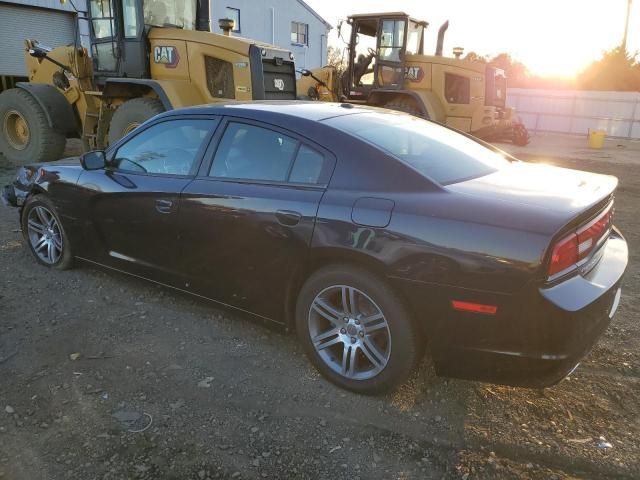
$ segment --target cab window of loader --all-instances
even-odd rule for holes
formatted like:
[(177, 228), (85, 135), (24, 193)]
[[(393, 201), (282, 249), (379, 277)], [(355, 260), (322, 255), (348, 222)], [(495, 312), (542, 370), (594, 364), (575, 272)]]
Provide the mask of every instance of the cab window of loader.
[(404, 45), (405, 25), (405, 20), (384, 20), (382, 23), (382, 30), (380, 36), (380, 43), (379, 56), (381, 61), (390, 61), (397, 62), (401, 61), (401, 52)]
[(113, 37), (115, 36), (114, 9), (113, 0), (90, 0), (90, 8), (93, 32), (96, 39), (103, 39)]
[(196, 0), (146, 0), (143, 7), (145, 24), (152, 26), (164, 26), (181, 28), (187, 30), (196, 30)]
[(356, 87), (361, 86), (371, 86), (374, 82), (374, 67), (376, 62), (375, 55), (377, 27), (377, 20), (360, 20), (355, 25), (356, 33), (355, 42), (352, 86)]
[(423, 27), (415, 22), (410, 22), (409, 25), (407, 37), (407, 42), (406, 53), (412, 55), (419, 54), (422, 41)]
[(138, 34), (138, 24), (137, 17), (136, 0), (123, 0), (123, 12), (124, 34), (126, 38), (136, 38)]

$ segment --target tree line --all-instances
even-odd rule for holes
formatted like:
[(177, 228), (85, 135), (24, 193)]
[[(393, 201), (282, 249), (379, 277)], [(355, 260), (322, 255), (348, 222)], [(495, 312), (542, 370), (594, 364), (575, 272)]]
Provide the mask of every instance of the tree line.
[(612, 91), (640, 91), (640, 63), (638, 59), (638, 53), (630, 53), (622, 47), (616, 47), (603, 53), (601, 58), (593, 62), (573, 78), (542, 77), (532, 74), (523, 63), (516, 60), (506, 53), (501, 53), (492, 58), (480, 55), (474, 52), (470, 52), (463, 58), (468, 61), (486, 63), (505, 70), (510, 87), (527, 88), (570, 89)]
[[(618, 47), (603, 52), (601, 58), (593, 62), (573, 78), (543, 77), (532, 74), (525, 65), (507, 53), (501, 53), (492, 57), (471, 51), (462, 58), (467, 61), (486, 63), (506, 71), (509, 87), (525, 88), (597, 90), (606, 91), (640, 91), (640, 62), (638, 52), (630, 53), (623, 47)], [(346, 65), (345, 51), (339, 48), (329, 47), (328, 58), (328, 64), (337, 68), (341, 74)]]

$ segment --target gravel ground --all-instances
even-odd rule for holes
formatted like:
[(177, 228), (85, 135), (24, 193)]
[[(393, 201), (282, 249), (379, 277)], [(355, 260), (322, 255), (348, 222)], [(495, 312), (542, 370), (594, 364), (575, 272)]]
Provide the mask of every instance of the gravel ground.
[[(343, 391), (322, 380), (305, 359), (294, 338), (269, 329), (236, 313), (139, 280), (85, 265), (68, 272), (49, 271), (37, 265), (24, 247), (14, 210), (0, 207), (0, 479), (103, 479), (324, 478), (328, 479), (497, 478), (640, 478), (640, 327), (639, 224), (640, 179), (635, 165), (594, 159), (554, 161), (566, 166), (616, 175), (621, 179), (617, 202), (617, 223), (630, 243), (631, 259), (618, 316), (596, 347), (570, 378), (546, 390), (529, 390), (435, 377), (427, 361), (413, 380), (392, 396), (370, 398)], [(0, 185), (7, 183), (13, 171), (0, 170)]]

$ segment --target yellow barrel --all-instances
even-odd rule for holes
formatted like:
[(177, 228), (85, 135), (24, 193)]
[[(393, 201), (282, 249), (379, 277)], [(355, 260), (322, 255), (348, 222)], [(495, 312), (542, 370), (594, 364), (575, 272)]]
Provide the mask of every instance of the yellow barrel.
[(594, 130), (589, 132), (589, 137), (588, 141), (589, 143), (589, 147), (593, 149), (602, 149), (606, 135), (606, 131), (602, 130)]

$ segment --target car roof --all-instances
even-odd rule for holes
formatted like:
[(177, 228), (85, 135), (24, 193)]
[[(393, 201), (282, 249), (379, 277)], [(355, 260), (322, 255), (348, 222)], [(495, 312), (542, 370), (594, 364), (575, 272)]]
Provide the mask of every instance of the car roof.
[(248, 119), (261, 120), (272, 119), (276, 116), (315, 121), (321, 121), (329, 118), (381, 110), (374, 107), (354, 105), (355, 104), (313, 101), (289, 101), (262, 101), (240, 102), (225, 102), (177, 109), (166, 112), (163, 116), (191, 114), (223, 115), (244, 117)]

